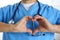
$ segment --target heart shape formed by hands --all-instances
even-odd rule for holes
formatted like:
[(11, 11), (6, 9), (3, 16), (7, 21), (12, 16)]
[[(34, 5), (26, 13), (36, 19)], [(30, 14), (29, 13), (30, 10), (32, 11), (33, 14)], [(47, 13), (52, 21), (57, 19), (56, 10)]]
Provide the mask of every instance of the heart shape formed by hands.
[[(30, 17), (28, 17), (28, 16), (21, 19), (16, 25), (18, 27), (15, 27), (16, 31), (21, 32), (31, 32), (29, 33), (33, 34), (37, 32), (40, 32), (42, 28), (43, 30), (44, 28), (43, 32), (44, 31), (46, 30), (44, 29), (49, 29), (48, 25), (49, 26), (51, 26), (51, 24), (44, 18), (38, 15), (34, 16), (34, 18)], [(26, 25), (29, 19), (30, 20), (33, 22), (38, 21), (39, 25), (38, 28), (32, 31), (32, 30), (26, 27)], [(46, 26), (47, 26), (48, 27), (46, 27)]]
[(48, 32), (49, 31), (49, 27), (52, 25), (48, 22), (49, 21), (44, 18), (38, 15), (37, 15), (35, 16), (33, 17), (35, 18), (31, 18), (32, 22), (35, 23), (33, 22), (37, 21), (39, 25), (38, 28), (33, 30), (32, 33), (33, 34), (35, 34), (37, 32)]

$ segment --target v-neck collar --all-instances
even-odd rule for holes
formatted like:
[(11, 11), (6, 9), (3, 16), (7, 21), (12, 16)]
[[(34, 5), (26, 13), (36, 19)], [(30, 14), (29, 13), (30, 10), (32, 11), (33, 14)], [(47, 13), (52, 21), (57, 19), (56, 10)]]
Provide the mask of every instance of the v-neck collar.
[(38, 8), (38, 3), (36, 1), (36, 3), (32, 5), (29, 9), (30, 10), (26, 10), (24, 6), (21, 4), (20, 5), (21, 9), (25, 16), (29, 16), (33, 14), (35, 10), (36, 11)]
[(37, 2), (36, 2), (28, 9), (30, 10), (26, 10), (23, 4), (20, 5), (27, 11), (30, 11), (31, 8), (35, 6), (33, 5), (36, 5)]

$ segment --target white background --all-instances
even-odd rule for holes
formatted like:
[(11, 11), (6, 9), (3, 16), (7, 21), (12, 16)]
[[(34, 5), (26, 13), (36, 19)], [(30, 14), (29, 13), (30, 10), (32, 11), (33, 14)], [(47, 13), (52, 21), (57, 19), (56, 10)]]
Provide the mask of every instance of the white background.
[[(59, 2), (60, 4), (60, 0), (38, 0), (41, 2), (45, 4), (47, 4), (54, 7), (55, 8), (59, 10), (60, 10), (60, 6)], [(9, 5), (13, 5), (15, 3), (19, 2), (21, 0), (0, 0), (0, 7), (3, 7)], [(55, 37), (56, 40), (60, 40), (60, 35), (58, 34), (56, 34)], [(1, 31), (0, 36), (0, 40), (2, 40), (3, 34)]]

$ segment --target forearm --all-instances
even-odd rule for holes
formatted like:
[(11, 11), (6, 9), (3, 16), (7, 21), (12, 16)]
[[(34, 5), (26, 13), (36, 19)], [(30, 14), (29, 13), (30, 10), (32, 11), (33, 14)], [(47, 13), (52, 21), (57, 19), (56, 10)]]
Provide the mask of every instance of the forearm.
[(60, 25), (53, 25), (52, 29), (51, 27), (51, 32), (58, 33), (60, 33)]
[(13, 32), (14, 25), (12, 24), (8, 24), (0, 22), (0, 32)]

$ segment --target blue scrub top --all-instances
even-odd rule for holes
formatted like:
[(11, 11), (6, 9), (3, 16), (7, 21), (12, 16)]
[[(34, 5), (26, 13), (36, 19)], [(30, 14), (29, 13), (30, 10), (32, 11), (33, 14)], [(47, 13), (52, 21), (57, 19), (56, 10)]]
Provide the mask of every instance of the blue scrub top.
[[(3, 40), (54, 40), (54, 33), (50, 32), (38, 32), (35, 34), (35, 36), (31, 36), (31, 34), (29, 33), (23, 33), (17, 32), (19, 33), (11, 32), (4, 32), (3, 35)], [(47, 19), (51, 24), (60, 24), (60, 16), (59, 18), (60, 14), (60, 11), (52, 7), (45, 4), (40, 3), (40, 13), (42, 16), (43, 17)], [(33, 15), (37, 14), (38, 8), (38, 3), (36, 2), (35, 4), (31, 6), (29, 10), (26, 10), (22, 4), (19, 5), (19, 8), (16, 12), (16, 14), (14, 18), (14, 22), (16, 23), (17, 22), (25, 16), (32, 16), (33, 18)], [(1, 8), (0, 9), (0, 22), (8, 23), (11, 19), (14, 13), (14, 11), (16, 7), (18, 4), (19, 3), (17, 3), (13, 5), (9, 5), (5, 7)], [(28, 21), (27, 26), (29, 28), (32, 30), (33, 30), (32, 26), (32, 22), (30, 21)], [(36, 22), (34, 24), (36, 29), (38, 27), (38, 23)], [(40, 36), (36, 36), (38, 33), (39, 35)], [(41, 34), (42, 34), (42, 35), (41, 36)], [(44, 34), (46, 35), (43, 35)]]

